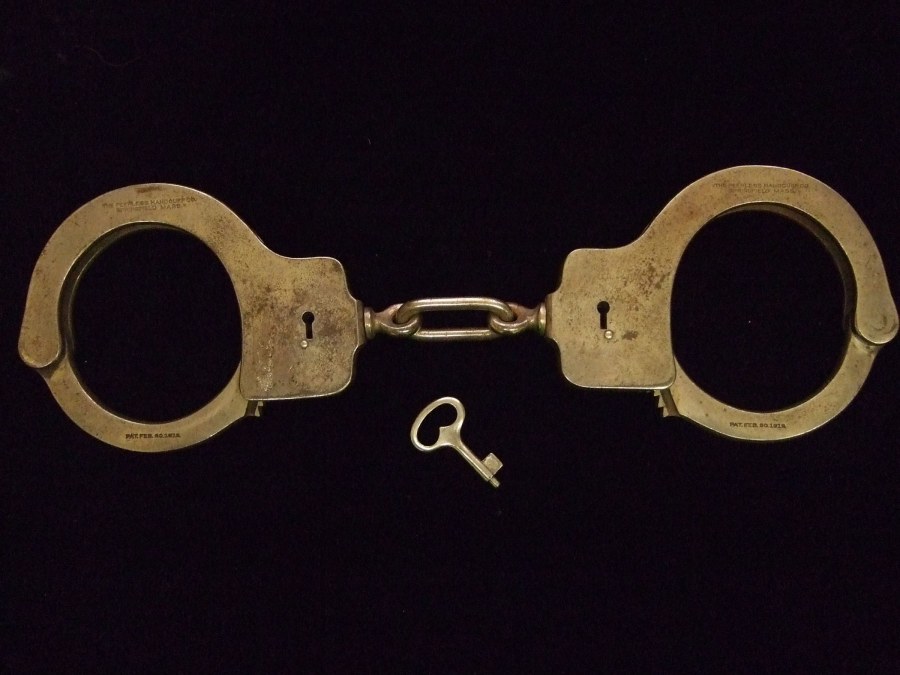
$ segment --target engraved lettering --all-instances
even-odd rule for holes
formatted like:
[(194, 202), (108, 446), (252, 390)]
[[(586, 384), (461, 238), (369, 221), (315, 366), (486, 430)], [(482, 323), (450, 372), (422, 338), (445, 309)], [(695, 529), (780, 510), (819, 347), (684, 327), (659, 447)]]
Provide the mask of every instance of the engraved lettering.
[(141, 211), (172, 210), (184, 208), (197, 201), (197, 197), (190, 195), (184, 195), (185, 196), (153, 199), (138, 199), (115, 202), (106, 202), (101, 205), (105, 209), (114, 209), (118, 213)]
[(721, 181), (713, 184), (714, 187), (742, 194), (768, 195), (789, 194), (797, 194), (810, 188), (810, 184), (801, 182), (750, 182), (728, 181)]
[(783, 429), (787, 429), (786, 423), (776, 422), (752, 422), (730, 421), (728, 426), (739, 428), (760, 428)]

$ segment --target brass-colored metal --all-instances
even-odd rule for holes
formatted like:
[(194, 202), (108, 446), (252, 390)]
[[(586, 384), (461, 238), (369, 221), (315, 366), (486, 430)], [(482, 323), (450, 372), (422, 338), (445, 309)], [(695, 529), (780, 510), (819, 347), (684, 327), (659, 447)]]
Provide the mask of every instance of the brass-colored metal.
[(416, 315), (408, 321), (402, 324), (396, 323), (395, 318), (396, 312), (403, 305), (399, 303), (390, 306), (380, 312), (375, 312), (370, 308), (364, 308), (364, 320), (365, 332), (367, 339), (372, 339), (380, 333), (394, 337), (410, 337), (421, 329), (422, 321), (421, 315)]
[[(106, 443), (126, 449), (151, 452), (181, 448), (205, 440), (244, 415), (257, 414), (262, 401), (322, 396), (339, 392), (351, 381), (355, 352), (364, 340), (361, 304), (349, 294), (343, 267), (333, 258), (285, 258), (267, 249), (249, 227), (219, 201), (198, 191), (176, 185), (150, 184), (121, 188), (94, 199), (67, 218), (50, 239), (36, 265), (29, 290), (19, 344), (20, 356), (43, 376), (61, 407), (79, 426)], [(80, 276), (95, 257), (119, 237), (142, 229), (164, 227), (182, 230), (202, 240), (221, 261), (233, 283), (240, 310), (243, 340), (241, 361), (233, 378), (221, 393), (203, 409), (180, 420), (155, 425), (127, 419), (110, 412), (86, 390), (80, 380), (72, 357), (74, 345), (70, 318), (73, 298)], [(307, 340), (302, 314), (314, 313), (314, 335)]]
[[(837, 415), (854, 397), (865, 380), (878, 349), (897, 334), (898, 317), (877, 247), (859, 216), (843, 198), (825, 184), (802, 173), (778, 167), (746, 166), (723, 170), (700, 179), (676, 195), (635, 242), (617, 249), (578, 249), (567, 256), (559, 288), (548, 297), (547, 336), (558, 344), (564, 376), (578, 386), (596, 388), (650, 389), (658, 392), (665, 414), (681, 416), (720, 434), (746, 440), (781, 440), (811, 431)], [(808, 229), (826, 246), (840, 269), (844, 283), (848, 342), (842, 362), (832, 379), (818, 392), (804, 402), (776, 412), (747, 412), (717, 401), (697, 387), (678, 364), (671, 345), (670, 311), (673, 283), (679, 261), (690, 240), (705, 225), (724, 214), (752, 210), (780, 213)], [(598, 302), (609, 303), (608, 324), (601, 329), (598, 313)]]
[[(494, 476), (503, 466), (502, 462), (492, 453), (488, 454), (483, 460), (479, 460), (463, 441), (461, 437), (461, 430), (465, 417), (465, 410), (460, 400), (454, 397), (447, 396), (438, 399), (429, 404), (418, 414), (411, 428), (410, 437), (413, 445), (419, 450), (425, 452), (430, 452), (443, 447), (450, 447), (456, 450), (479, 474), (486, 481), (494, 487), (499, 487), (499, 482)], [(419, 430), (424, 421), (430, 414), (443, 405), (449, 405), (455, 409), (457, 416), (451, 424), (440, 427), (438, 437), (434, 444), (426, 445), (419, 438)]]
[[(566, 257), (559, 287), (534, 309), (485, 297), (428, 298), (391, 306), (380, 312), (364, 307), (349, 292), (343, 267), (334, 258), (286, 258), (267, 249), (249, 227), (224, 205), (206, 194), (178, 185), (150, 184), (125, 187), (94, 199), (67, 218), (49, 240), (36, 265), (28, 294), (19, 344), (21, 358), (43, 376), (62, 409), (85, 431), (114, 446), (147, 452), (179, 448), (203, 441), (243, 416), (258, 414), (264, 401), (329, 395), (341, 391), (352, 379), (356, 349), (378, 334), (432, 341), (490, 339), (534, 329), (557, 343), (563, 375), (577, 386), (592, 388), (645, 389), (656, 392), (664, 414), (684, 417), (720, 434), (747, 440), (779, 440), (812, 431), (839, 413), (858, 393), (880, 348), (898, 333), (898, 317), (878, 250), (863, 222), (849, 204), (831, 188), (804, 174), (779, 167), (743, 166), (712, 173), (684, 189), (660, 213), (636, 241), (616, 249), (577, 249)], [(670, 317), (673, 282), (682, 253), (699, 229), (720, 216), (745, 209), (780, 213), (808, 229), (827, 247), (842, 273), (845, 289), (846, 349), (832, 380), (803, 403), (775, 412), (743, 411), (716, 400), (698, 388), (679, 365), (672, 349)], [(180, 420), (155, 424), (126, 419), (106, 409), (82, 384), (74, 365), (71, 308), (79, 278), (94, 258), (113, 241), (134, 231), (157, 227), (180, 229), (200, 239), (217, 255), (233, 282), (241, 314), (242, 358), (229, 384), (206, 407)], [(431, 311), (486, 311), (484, 327), (423, 329), (423, 315)], [(311, 337), (306, 333), (310, 316), (314, 317)]]
[[(364, 314), (366, 336), (370, 339), (381, 333), (394, 337), (406, 337), (422, 341), (482, 341), (508, 335), (514, 335), (530, 329), (543, 333), (546, 320), (546, 311), (543, 303), (533, 310), (514, 303), (508, 303), (492, 298), (480, 297), (426, 298), (393, 305), (380, 312), (366, 308)], [(427, 329), (422, 327), (422, 317), (425, 312), (483, 311), (488, 313), (487, 326), (479, 327), (444, 329)]]

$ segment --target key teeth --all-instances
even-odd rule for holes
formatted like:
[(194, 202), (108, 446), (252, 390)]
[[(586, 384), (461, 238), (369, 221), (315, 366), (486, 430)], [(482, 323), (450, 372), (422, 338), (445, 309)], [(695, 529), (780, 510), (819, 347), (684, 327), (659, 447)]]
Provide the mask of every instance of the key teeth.
[(482, 462), (488, 469), (491, 472), (492, 476), (498, 472), (503, 466), (502, 462), (492, 453), (488, 454)]
[(503, 464), (493, 453), (489, 453), (482, 461), (483, 466), (490, 472), (490, 477), (485, 479), (494, 487), (498, 488), (500, 484), (496, 477), (496, 473), (502, 468)]

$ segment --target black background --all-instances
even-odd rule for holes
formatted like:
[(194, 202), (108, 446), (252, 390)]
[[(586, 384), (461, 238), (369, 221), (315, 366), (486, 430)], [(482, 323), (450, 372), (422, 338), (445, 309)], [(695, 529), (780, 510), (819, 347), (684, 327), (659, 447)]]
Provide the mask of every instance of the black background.
[[(634, 239), (677, 191), (708, 172), (738, 164), (774, 164), (801, 170), (832, 186), (855, 206), (878, 243), (896, 293), (898, 286), (897, 12), (771, 10), (743, 4), (727, 12), (608, 10), (285, 10), (261, 4), (245, 9), (72, 9), (63, 4), (41, 3), (3, 19), (0, 82), (3, 260), (2, 622), (2, 661), (11, 672), (112, 670), (417, 671), (583, 670), (892, 671), (900, 660), (891, 608), (897, 604), (897, 345), (886, 347), (858, 399), (827, 427), (799, 440), (761, 446), (721, 439), (682, 420), (661, 420), (651, 394), (579, 390), (564, 382), (553, 345), (534, 335), (482, 344), (418, 344), (381, 338), (361, 349), (354, 383), (339, 397), (273, 404), (201, 446), (155, 457), (132, 454), (99, 444), (68, 421), (43, 384), (15, 355), (30, 270), (51, 233), (74, 208), (110, 189), (152, 180), (185, 184), (213, 195), (237, 212), (273, 251), (290, 256), (330, 255), (343, 262), (352, 294), (375, 309), (420, 296), (479, 294), (534, 305), (555, 288), (565, 255), (574, 248), (620, 246)], [(723, 219), (692, 242), (676, 280), (674, 334), (677, 354), (701, 384), (732, 403), (769, 409), (797, 401), (826, 380), (841, 350), (841, 284), (829, 257), (810, 235), (781, 219), (756, 215)], [(198, 408), (228, 379), (240, 353), (238, 313), (226, 274), (203, 246), (175, 234), (149, 233), (122, 240), (88, 271), (75, 307), (79, 368), (107, 403), (131, 415), (163, 420)], [(495, 492), (450, 451), (424, 456), (409, 445), (408, 426), (425, 403), (449, 393), (467, 405), (466, 438), (477, 453), (495, 452), (505, 463)]]

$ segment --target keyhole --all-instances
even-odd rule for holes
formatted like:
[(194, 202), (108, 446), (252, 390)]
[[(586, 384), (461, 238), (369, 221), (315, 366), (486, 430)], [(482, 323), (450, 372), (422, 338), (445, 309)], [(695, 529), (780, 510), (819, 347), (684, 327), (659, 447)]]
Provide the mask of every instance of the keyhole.
[(302, 314), (301, 319), (305, 325), (305, 335), (306, 339), (313, 339), (313, 324), (315, 317), (313, 313), (309, 311), (307, 311)]
[(602, 330), (606, 330), (608, 321), (607, 320), (608, 314), (610, 310), (610, 304), (606, 301), (600, 301), (597, 306), (597, 310), (600, 315), (600, 326)]

